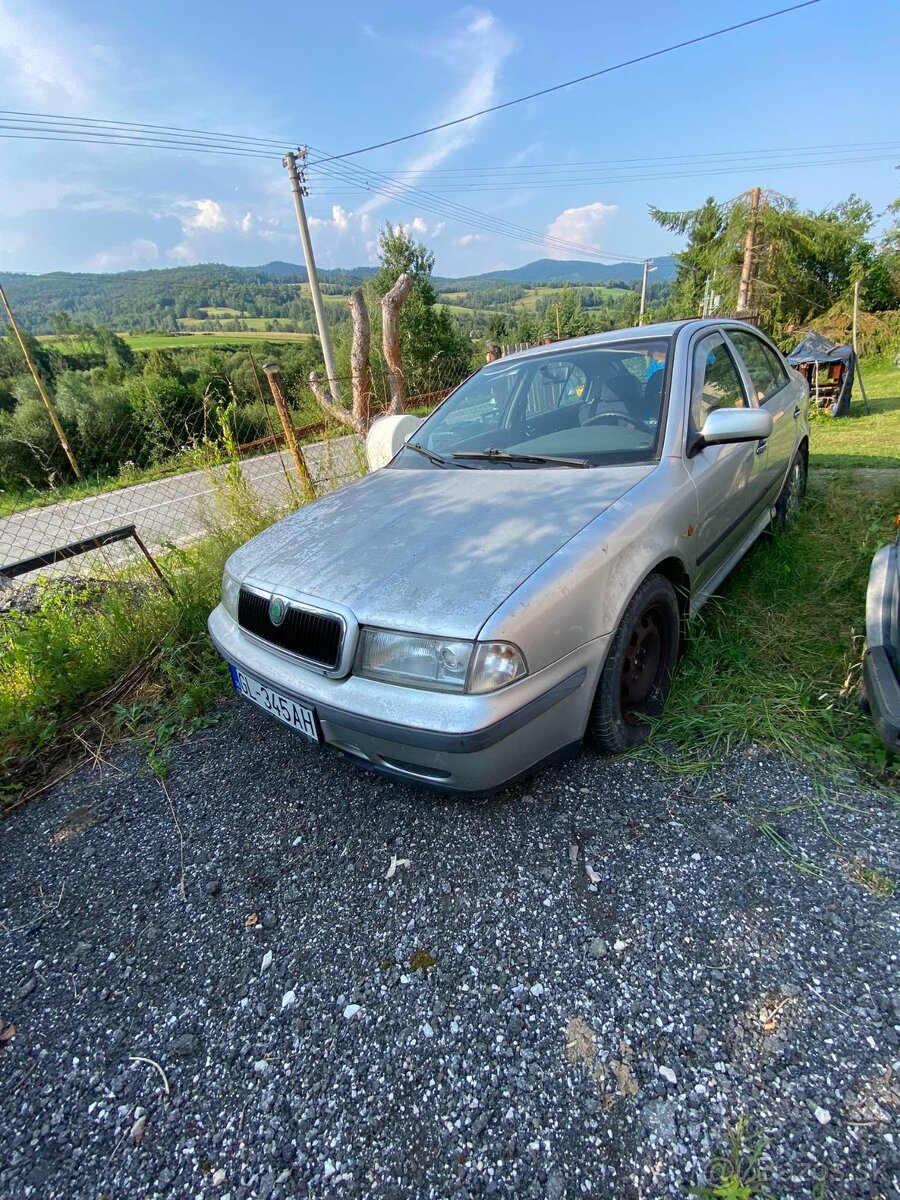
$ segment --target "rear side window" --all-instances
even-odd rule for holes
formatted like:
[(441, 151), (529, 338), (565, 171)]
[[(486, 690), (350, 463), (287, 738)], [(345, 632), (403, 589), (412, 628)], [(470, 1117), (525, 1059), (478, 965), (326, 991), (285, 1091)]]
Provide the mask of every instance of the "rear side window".
[(738, 370), (720, 333), (713, 333), (701, 339), (695, 348), (693, 362), (691, 404), (691, 416), (693, 427), (698, 431), (702, 428), (709, 413), (719, 408), (746, 407), (748, 403)]
[(786, 376), (780, 361), (770, 348), (756, 336), (744, 330), (729, 330), (729, 336), (745, 364), (753, 385), (757, 403), (762, 404), (781, 388), (786, 381)]

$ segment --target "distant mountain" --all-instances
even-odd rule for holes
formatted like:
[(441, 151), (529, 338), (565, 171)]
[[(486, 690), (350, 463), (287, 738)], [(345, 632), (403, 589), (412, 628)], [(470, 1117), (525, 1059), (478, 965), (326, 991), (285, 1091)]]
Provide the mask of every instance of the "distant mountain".
[[(303, 282), (308, 280), (307, 269), (302, 265), (276, 260), (258, 267), (240, 268), (255, 276), (259, 276)], [(365, 279), (377, 273), (378, 268), (370, 266), (362, 266), (350, 268), (319, 268), (318, 273), (321, 278), (336, 282), (348, 279)]]
[[(538, 284), (572, 283), (586, 285), (606, 284), (613, 280), (634, 281), (642, 277), (642, 264), (625, 262), (606, 264), (589, 261), (541, 259), (513, 269), (491, 271), (474, 277)], [(674, 256), (662, 256), (652, 260), (656, 269), (653, 273), (654, 283), (674, 278), (677, 264)]]
[[(111, 273), (59, 272), (36, 275), (0, 271), (0, 279), (23, 326), (32, 333), (47, 333), (52, 329), (51, 314), (65, 310), (74, 321), (87, 321), (118, 330), (146, 330), (179, 331), (183, 320), (209, 319), (228, 322), (240, 315), (263, 323), (284, 320), (306, 332), (315, 329), (310, 298), (288, 285), (307, 282), (305, 266), (276, 260), (256, 267), (236, 267), (214, 263)], [(501, 270), (461, 279), (434, 278), (438, 291), (491, 291), (493, 281), (518, 285), (562, 284), (566, 282), (591, 286), (618, 280), (630, 283), (640, 279), (641, 265), (626, 263), (611, 264), (543, 259), (512, 270)], [(345, 296), (376, 272), (376, 267), (319, 269), (323, 291), (330, 297)], [(674, 277), (675, 260), (669, 256), (655, 259), (654, 284)], [(345, 305), (332, 313), (332, 320), (348, 319)]]

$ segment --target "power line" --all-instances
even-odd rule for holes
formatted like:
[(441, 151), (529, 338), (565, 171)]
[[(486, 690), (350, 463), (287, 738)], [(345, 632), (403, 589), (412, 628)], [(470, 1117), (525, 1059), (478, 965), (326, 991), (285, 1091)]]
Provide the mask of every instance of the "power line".
[[(628, 159), (594, 160), (576, 160), (558, 163), (516, 164), (500, 164), (477, 166), (429, 168), (428, 175), (452, 175), (484, 172), (490, 174), (500, 173), (569, 170), (585, 167), (600, 167), (609, 168), (639, 166), (643, 164), (674, 163), (721, 159), (741, 159), (763, 154), (770, 155), (810, 154), (824, 152), (849, 151), (900, 147), (900, 141), (881, 141), (877, 142), (843, 143), (829, 143), (810, 146), (774, 148), (762, 148), (745, 151), (725, 151), (683, 154), (671, 156), (653, 155)], [(399, 178), (405, 175), (420, 175), (422, 171), (415, 169), (400, 169), (393, 172), (394, 176)]]
[(319, 163), (336, 161), (404, 142), (464, 123), (477, 118), (614, 72), (735, 31), (820, 3), (822, 0), (802, 0), (802, 2), (677, 43), (539, 90), (415, 132), (383, 141), (338, 155), (318, 160)]
[[(463, 224), (519, 240), (602, 259), (641, 262), (646, 257), (607, 250), (555, 237), (506, 220), (406, 184), (402, 184), (376, 172), (368, 172), (368, 176), (374, 176), (384, 180), (381, 184), (367, 183), (368, 190), (392, 200), (403, 201), (411, 196), (415, 201), (415, 207)], [(359, 183), (357, 177), (346, 172), (359, 169), (342, 163), (339, 167), (330, 166), (325, 170), (345, 182)]]
[[(137, 123), (116, 123), (89, 118), (24, 116), (20, 114), (12, 118), (0, 116), (0, 139), (20, 139), (148, 149), (159, 149), (193, 153), (217, 154), (274, 161), (274, 152), (256, 149), (249, 139), (223, 143), (217, 139), (221, 136), (207, 131), (184, 131), (180, 135), (171, 127), (146, 127), (146, 132), (134, 132)], [(417, 206), (448, 219), (497, 234), (591, 257), (639, 260), (638, 256), (624, 255), (552, 237), (463, 205), (370, 171), (367, 175), (367, 189), (397, 202), (414, 195)], [(348, 186), (357, 186), (360, 181), (355, 164), (342, 164), (322, 169)], [(373, 189), (368, 178), (377, 175), (380, 184)], [(174, 131), (163, 133), (164, 128)]]
[[(566, 188), (578, 186), (608, 186), (647, 181), (707, 177), (759, 171), (784, 170), (878, 162), (895, 162), (900, 154), (900, 146), (894, 153), (877, 155), (861, 155), (850, 157), (807, 159), (796, 161), (743, 162), (721, 167), (706, 166), (691, 170), (650, 172), (627, 175), (590, 175), (547, 180), (509, 181), (453, 181), (440, 184), (442, 195), (455, 192), (527, 191)], [(360, 191), (373, 190), (364, 181), (350, 185), (348, 180), (347, 190), (314, 190), (311, 194), (319, 198), (359, 195)], [(399, 186), (406, 186), (402, 180), (397, 180)]]
[(12, 110), (0, 110), (0, 117), (29, 118), (69, 123), (88, 124), (98, 126), (113, 126), (117, 128), (180, 134), (196, 134), (217, 139), (221, 141), (251, 142), (260, 145), (267, 144), (278, 148), (282, 152), (292, 144), (291, 139), (273, 139), (254, 136), (229, 134), (189, 128), (85, 117), (75, 117), (58, 114), (35, 113)]

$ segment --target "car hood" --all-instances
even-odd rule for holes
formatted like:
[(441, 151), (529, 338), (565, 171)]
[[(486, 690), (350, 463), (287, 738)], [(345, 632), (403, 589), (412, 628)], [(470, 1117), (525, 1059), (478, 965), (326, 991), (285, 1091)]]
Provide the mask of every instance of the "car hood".
[(287, 587), (351, 609), (361, 623), (473, 639), (487, 618), (534, 570), (578, 532), (653, 470), (652, 464), (589, 469), (382, 469), (288, 516), (240, 548), (228, 562), (231, 574), (272, 588)]

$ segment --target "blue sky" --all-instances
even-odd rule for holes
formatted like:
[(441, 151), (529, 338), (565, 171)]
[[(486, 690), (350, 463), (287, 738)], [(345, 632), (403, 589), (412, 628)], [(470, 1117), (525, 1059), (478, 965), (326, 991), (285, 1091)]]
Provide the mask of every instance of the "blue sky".
[[(528, 240), (485, 231), (476, 219), (452, 220), (419, 194), (390, 200), (320, 175), (311, 182), (309, 212), (320, 266), (351, 266), (373, 261), (378, 228), (387, 219), (410, 225), (435, 251), (441, 274), (466, 274), (564, 254), (542, 242), (547, 235), (642, 258), (677, 250), (677, 240), (650, 221), (646, 207), (692, 208), (711, 193), (724, 200), (756, 184), (795, 196), (803, 207), (823, 208), (855, 191), (881, 210), (900, 193), (899, 159), (789, 168), (765, 150), (900, 140), (896, 86), (900, 9), (895, 0), (826, 0), (816, 6), (433, 135), (351, 160), (358, 166), (393, 176), (531, 231)], [(779, 0), (570, 2), (555, 6), (528, 0), (476, 5), (266, 3), (254, 8), (231, 0), (126, 4), (97, 0), (0, 0), (0, 108), (201, 128), (302, 142), (335, 154), (420, 128), (776, 8)], [(0, 141), (0, 270), (126, 270), (215, 260), (244, 266), (300, 257), (287, 180), (279, 161), (15, 140)], [(573, 170), (559, 187), (534, 186), (559, 178), (543, 164), (619, 162), (620, 166)], [(711, 155), (747, 154), (746, 168), (714, 175)], [(461, 191), (488, 166), (502, 187)]]

